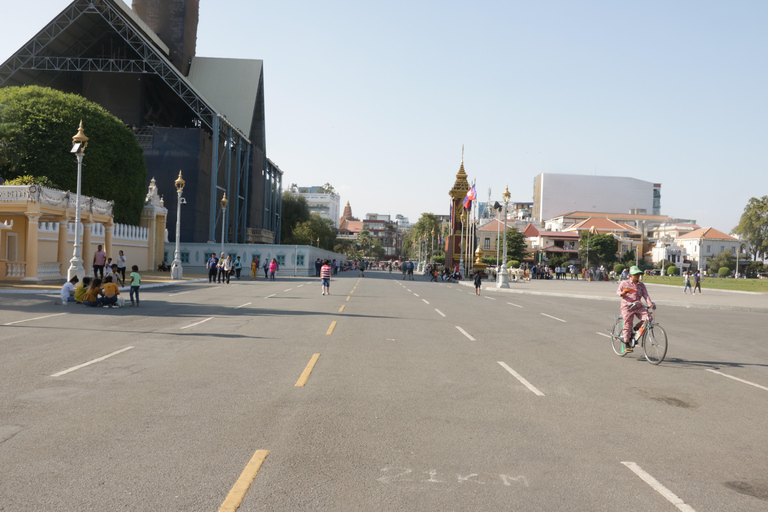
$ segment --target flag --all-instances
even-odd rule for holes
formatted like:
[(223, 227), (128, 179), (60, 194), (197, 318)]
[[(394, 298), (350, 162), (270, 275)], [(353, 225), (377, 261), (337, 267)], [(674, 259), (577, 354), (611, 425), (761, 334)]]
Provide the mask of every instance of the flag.
[(474, 183), (467, 193), (465, 200), (463, 204), (464, 209), (470, 209), (471, 207), (472, 201), (476, 199), (477, 195), (476, 194), (476, 189)]

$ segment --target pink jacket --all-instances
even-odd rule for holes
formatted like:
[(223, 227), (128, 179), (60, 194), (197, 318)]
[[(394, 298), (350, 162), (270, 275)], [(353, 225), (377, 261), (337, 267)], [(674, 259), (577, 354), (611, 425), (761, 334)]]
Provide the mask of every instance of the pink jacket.
[(269, 265), (269, 269), (270, 273), (276, 273), (277, 269), (277, 263), (275, 262), (271, 262)]

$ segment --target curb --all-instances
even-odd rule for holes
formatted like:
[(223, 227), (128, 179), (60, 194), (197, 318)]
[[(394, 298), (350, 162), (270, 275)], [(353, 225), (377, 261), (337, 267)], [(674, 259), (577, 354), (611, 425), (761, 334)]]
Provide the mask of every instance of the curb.
[[(655, 303), (659, 305), (688, 308), (689, 309), (706, 309), (768, 313), (768, 307), (756, 307), (706, 303), (692, 304), (687, 302), (683, 302), (666, 300), (656, 300)], [(611, 297), (591, 295), (573, 294), (554, 292), (544, 292), (524, 290), (500, 289), (493, 287), (483, 289), (501, 293), (505, 293), (570, 298), (591, 300), (620, 302), (619, 297)], [(469, 287), (473, 287), (472, 283), (465, 281), (461, 281), (456, 284)]]
[[(6, 294), (11, 295), (31, 294), (48, 295), (52, 294), (57, 295), (60, 293), (60, 289), (43, 289), (41, 290), (0, 290), (0, 295)], [(141, 290), (188, 284), (194, 283), (207, 282), (207, 279), (198, 279), (194, 280), (190, 280), (177, 282), (155, 283), (141, 286)], [(127, 292), (130, 290), (130, 286), (119, 287), (120, 292)]]

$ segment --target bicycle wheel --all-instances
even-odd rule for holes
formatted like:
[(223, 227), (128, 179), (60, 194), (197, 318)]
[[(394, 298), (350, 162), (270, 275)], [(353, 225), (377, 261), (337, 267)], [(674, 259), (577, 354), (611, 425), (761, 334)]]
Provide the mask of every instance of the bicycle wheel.
[(619, 356), (622, 357), (626, 355), (626, 346), (623, 342), (623, 322), (621, 317), (617, 317), (614, 323), (613, 327), (611, 331), (611, 342), (613, 351)]
[(664, 360), (667, 350), (667, 336), (665, 330), (659, 325), (650, 326), (643, 343), (644, 353), (647, 360), (652, 364), (657, 365)]

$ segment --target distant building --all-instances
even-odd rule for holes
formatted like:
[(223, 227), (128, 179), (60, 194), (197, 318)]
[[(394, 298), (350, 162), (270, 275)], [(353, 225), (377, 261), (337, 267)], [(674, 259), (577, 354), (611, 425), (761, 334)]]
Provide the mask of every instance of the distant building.
[(372, 238), (379, 241), (385, 253), (384, 259), (396, 259), (399, 253), (401, 242), (401, 232), (396, 222), (391, 220), (391, 216), (373, 213), (366, 214), (365, 219), (361, 221), (352, 216), (351, 206), (348, 202), (344, 210), (344, 214), (340, 219), (340, 225), (337, 238), (341, 240), (356, 240), (360, 232), (364, 230), (370, 232)]
[[(532, 217), (533, 202), (510, 202), (507, 207), (507, 216), (508, 220), (512, 220), (530, 222)], [(503, 211), (504, 205), (502, 201), (497, 202), (502, 206), (500, 211), (495, 210), (493, 206), (496, 201), (492, 202), (478, 202), (478, 213), (480, 218), (495, 218), (499, 215), (503, 216)]]
[(631, 213), (640, 215), (647, 214), (656, 216), (660, 215), (661, 184), (625, 177), (601, 176), (566, 174), (542, 173), (534, 178), (533, 222), (539, 224), (551, 218), (570, 211)]
[[(685, 254), (689, 256), (692, 262), (696, 262), (697, 266), (700, 270), (706, 269), (710, 259), (726, 251), (736, 256), (741, 242), (736, 238), (726, 234), (713, 228), (700, 228), (678, 237), (675, 241), (683, 250)], [(718, 269), (710, 269), (711, 272), (717, 273)]]
[(340, 195), (336, 193), (326, 193), (324, 187), (316, 186), (310, 187), (300, 187), (291, 191), (293, 194), (305, 197), (306, 198), (310, 213), (314, 213), (325, 219), (330, 219), (333, 223), (335, 228), (339, 229), (340, 225)]
[(405, 230), (409, 229), (412, 225), (409, 221), (409, 218), (406, 217), (401, 214), (397, 214), (395, 217), (397, 224), (398, 229), (402, 230), (405, 229)]

